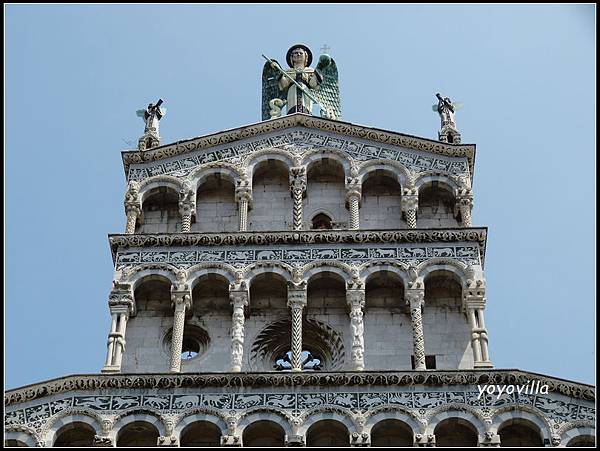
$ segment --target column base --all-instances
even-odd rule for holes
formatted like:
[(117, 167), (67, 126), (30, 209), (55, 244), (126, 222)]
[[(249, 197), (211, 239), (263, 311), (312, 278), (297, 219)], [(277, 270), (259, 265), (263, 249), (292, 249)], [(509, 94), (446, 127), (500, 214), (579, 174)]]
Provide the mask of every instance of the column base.
[(121, 371), (121, 370), (120, 366), (116, 366), (110, 365), (111, 366), (106, 366), (102, 368), (101, 373), (120, 373)]
[(480, 362), (475, 362), (474, 364), (474, 368), (493, 368), (493, 365), (491, 361), (482, 361)]

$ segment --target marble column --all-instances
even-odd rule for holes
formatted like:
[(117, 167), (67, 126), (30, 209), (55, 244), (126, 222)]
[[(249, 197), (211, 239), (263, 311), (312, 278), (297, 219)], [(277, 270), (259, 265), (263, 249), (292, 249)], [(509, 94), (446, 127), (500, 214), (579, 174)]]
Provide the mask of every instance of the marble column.
[(306, 281), (296, 285), (290, 282), (288, 284), (288, 300), (287, 304), (291, 311), (292, 326), (291, 335), (292, 367), (292, 371), (302, 371), (302, 366), (301, 354), (302, 352), (302, 328), (303, 310), (307, 303)]
[(290, 167), (290, 176), (289, 180), (291, 193), (293, 201), (293, 230), (302, 230), (302, 211), (303, 199), (307, 186), (306, 167), (302, 166)]
[(350, 218), (349, 225), (349, 229), (356, 230), (360, 228), (360, 203), (362, 192), (361, 185), (358, 181), (354, 182), (354, 181), (346, 185), (346, 201), (348, 205)]
[(411, 316), (411, 321), (413, 336), (413, 351), (416, 370), (426, 370), (425, 355), (425, 351), (423, 327), (422, 314), (422, 310), (424, 302), (424, 289), (407, 289), (405, 292), (405, 297), (407, 305), (409, 305)]
[(250, 183), (247, 179), (238, 180), (235, 192), (235, 199), (238, 204), (239, 222), (238, 220), (239, 227), (239, 231), (243, 232), (247, 231), (248, 223), (248, 212), (252, 199), (252, 189)]
[(346, 294), (347, 303), (350, 309), (350, 321), (352, 336), (352, 347), (351, 351), (352, 367), (353, 370), (360, 371), (364, 370), (364, 330), (363, 311), (365, 304), (365, 293), (364, 289), (347, 289)]
[(245, 290), (240, 290), (238, 291), (230, 291), (230, 300), (233, 308), (231, 332), (231, 372), (240, 372), (242, 367), (243, 357), (244, 338), (245, 316), (244, 310), (248, 303), (248, 292)]
[(403, 194), (401, 200), (401, 209), (405, 216), (408, 228), (416, 228), (417, 226), (418, 195), (418, 189), (415, 187), (407, 187), (403, 189)]
[(112, 290), (109, 299), (109, 307), (111, 315), (111, 327), (108, 338), (107, 349), (107, 358), (102, 372), (120, 372), (122, 363), (122, 359), (125, 349), (125, 344), (126, 328), (129, 317), (135, 313), (134, 300), (129, 286), (123, 286), (123, 287)]
[(172, 303), (174, 307), (174, 318), (171, 343), (170, 368), (170, 372), (180, 372), (181, 368), (181, 357), (184, 334), (186, 309), (191, 308), (191, 292), (187, 290), (178, 291), (172, 290), (171, 296)]

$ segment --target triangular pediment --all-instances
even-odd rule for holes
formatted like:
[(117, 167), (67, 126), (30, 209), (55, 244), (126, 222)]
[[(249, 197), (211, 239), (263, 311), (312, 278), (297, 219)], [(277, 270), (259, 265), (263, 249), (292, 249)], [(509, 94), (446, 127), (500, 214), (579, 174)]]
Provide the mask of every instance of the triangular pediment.
[(348, 154), (351, 159), (360, 162), (368, 160), (394, 160), (413, 172), (435, 171), (452, 174), (459, 177), (472, 178), (475, 152), (475, 144), (454, 145), (419, 137), (338, 121), (301, 114), (294, 114), (283, 117), (187, 140), (161, 146), (145, 151), (123, 151), (122, 156), (128, 180), (139, 180), (160, 175), (184, 177), (200, 166), (220, 161), (239, 164), (254, 153), (272, 149), (287, 152), (292, 156), (318, 149), (329, 149)]

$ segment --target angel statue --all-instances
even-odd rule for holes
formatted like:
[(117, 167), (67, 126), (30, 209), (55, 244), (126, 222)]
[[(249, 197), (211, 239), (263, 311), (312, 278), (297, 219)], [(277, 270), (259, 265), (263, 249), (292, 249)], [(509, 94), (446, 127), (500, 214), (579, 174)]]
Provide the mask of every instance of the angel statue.
[(288, 50), (286, 57), (289, 69), (284, 70), (276, 60), (263, 56), (267, 61), (263, 67), (262, 78), (262, 120), (280, 117), (282, 108), (287, 105), (287, 114), (299, 113), (312, 114), (314, 104), (319, 106), (321, 116), (336, 120), (341, 118), (341, 109), (337, 67), (335, 61), (328, 54), (322, 54), (315, 69), (310, 66), (313, 58), (311, 50), (303, 44), (296, 44)]
[(440, 94), (436, 92), (436, 96), (438, 99), (438, 103), (432, 106), (433, 111), (435, 111), (439, 113), (441, 121), (441, 128), (438, 134), (440, 141), (451, 143), (460, 143), (461, 136), (457, 128), (454, 115), (456, 110), (460, 109), (462, 107), (462, 103), (452, 103), (449, 97), (442, 98)]
[(156, 104), (149, 104), (146, 110), (137, 110), (137, 116), (143, 118), (145, 125), (144, 134), (139, 140), (138, 145), (139, 151), (158, 146), (160, 144), (159, 127), (159, 122), (166, 113), (166, 108), (161, 108), (163, 100), (159, 99)]

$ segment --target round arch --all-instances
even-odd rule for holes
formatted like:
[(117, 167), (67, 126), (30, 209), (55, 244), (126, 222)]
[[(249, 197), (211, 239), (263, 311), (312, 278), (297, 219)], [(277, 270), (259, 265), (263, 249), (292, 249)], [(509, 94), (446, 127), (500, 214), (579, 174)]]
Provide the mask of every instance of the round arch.
[(415, 187), (420, 190), (424, 186), (436, 182), (444, 187), (454, 194), (459, 188), (464, 188), (464, 184), (462, 183), (460, 179), (453, 175), (440, 173), (438, 172), (426, 171), (418, 175), (415, 181)]
[(345, 284), (352, 281), (351, 267), (343, 263), (335, 261), (327, 261), (312, 262), (303, 267), (302, 272), (302, 279), (309, 283), (311, 278), (321, 273), (332, 273), (340, 277)]
[(176, 282), (176, 278), (177, 268), (169, 264), (154, 264), (141, 265), (133, 268), (127, 275), (124, 281), (131, 284), (133, 292), (143, 283), (150, 280), (163, 280), (173, 286)]
[(437, 258), (433, 258), (419, 264), (416, 269), (420, 279), (425, 282), (430, 275), (439, 271), (446, 271), (452, 273), (457, 279), (457, 280), (463, 289), (465, 288), (468, 277), (468, 267), (457, 260)]
[(139, 195), (140, 203), (142, 206), (153, 189), (164, 187), (173, 190), (178, 195), (181, 190), (184, 189), (184, 184), (182, 180), (173, 176), (161, 175), (148, 178), (140, 182), (139, 187)]
[(24, 444), (28, 447), (37, 447), (40, 440), (36, 436), (34, 431), (22, 426), (9, 425), (5, 430), (5, 434), (4, 438), (5, 442), (9, 440), (13, 440)]
[(120, 432), (124, 427), (131, 423), (138, 422), (143, 422), (148, 423), (153, 426), (158, 430), (160, 436), (166, 436), (166, 427), (159, 413), (149, 409), (132, 409), (121, 413), (115, 420), (112, 431), (112, 438), (116, 441), (118, 440)]
[(406, 185), (409, 178), (409, 172), (407, 168), (400, 163), (392, 160), (377, 160), (373, 161), (368, 161), (360, 165), (358, 172), (359, 182), (363, 184), (372, 176), (374, 172), (380, 171), (386, 174), (390, 174), (394, 180), (396, 180), (402, 189)]
[(234, 166), (224, 162), (214, 163), (209, 166), (202, 166), (194, 170), (188, 177), (195, 192), (197, 192), (201, 185), (205, 182), (207, 178), (213, 175), (219, 174), (236, 186), (236, 182), (242, 178), (242, 175), (238, 169)]
[(280, 276), (287, 282), (292, 280), (292, 274), (289, 268), (279, 263), (271, 263), (257, 262), (247, 267), (244, 273), (244, 278), (247, 282), (250, 288), (255, 277), (261, 274), (271, 273), (276, 274)]
[(253, 423), (260, 421), (270, 421), (275, 423), (281, 427), (286, 435), (292, 435), (293, 433), (291, 425), (288, 418), (281, 412), (269, 409), (259, 408), (260, 409), (250, 410), (244, 413), (238, 424), (238, 430), (242, 435), (245, 429)]
[(409, 285), (409, 280), (405, 264), (395, 261), (381, 261), (373, 263), (367, 262), (360, 267), (360, 277), (366, 287), (366, 283), (376, 274), (382, 272), (389, 272), (398, 276), (406, 289)]
[(242, 165), (243, 167), (247, 168), (247, 172), (249, 180), (253, 179), (256, 169), (263, 163), (269, 160), (275, 160), (283, 163), (289, 172), (291, 167), (295, 166), (293, 155), (283, 150), (270, 148), (271, 149), (263, 149), (248, 156), (244, 161)]
[(542, 414), (536, 412), (532, 409), (528, 409), (524, 406), (519, 408), (512, 407), (507, 409), (499, 409), (492, 418), (492, 424), (490, 428), (490, 431), (497, 434), (502, 427), (515, 421), (523, 423), (527, 423), (533, 427), (540, 435), (543, 442), (551, 440), (551, 428), (544, 418)]
[(351, 170), (352, 162), (350, 157), (345, 153), (337, 149), (329, 148), (324, 147), (324, 148), (315, 149), (310, 151), (305, 154), (302, 161), (302, 165), (306, 166), (306, 172), (308, 173), (311, 166), (323, 159), (329, 159), (338, 163), (342, 168), (344, 173), (344, 177), (347, 178), (351, 176)]
[(195, 265), (188, 269), (188, 281), (190, 284), (190, 288), (193, 290), (203, 276), (211, 275), (212, 274), (221, 276), (229, 283), (235, 283), (236, 281), (235, 269), (229, 265), (221, 263), (201, 263), (196, 265)]
[(334, 420), (344, 424), (350, 434), (357, 431), (357, 427), (353, 421), (351, 412), (341, 408), (325, 408), (323, 409), (316, 409), (307, 414), (304, 415), (302, 425), (298, 428), (298, 433), (305, 436), (309, 428), (316, 423), (323, 420)]

